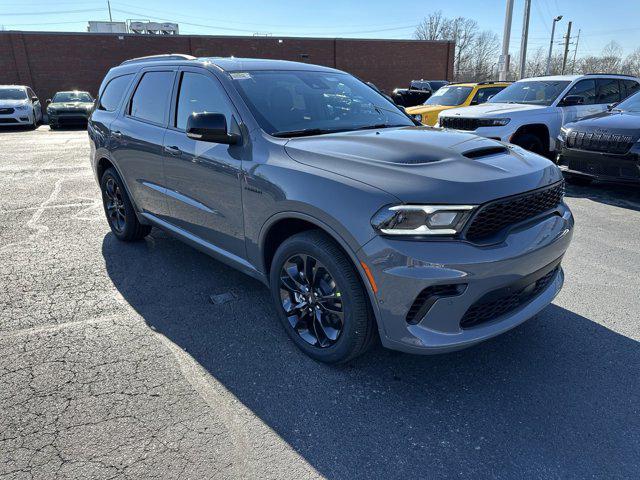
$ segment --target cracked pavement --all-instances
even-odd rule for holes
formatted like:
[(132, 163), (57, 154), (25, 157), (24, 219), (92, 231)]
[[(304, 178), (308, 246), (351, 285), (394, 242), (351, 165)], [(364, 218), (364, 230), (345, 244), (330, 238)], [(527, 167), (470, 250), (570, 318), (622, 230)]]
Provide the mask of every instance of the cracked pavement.
[[(570, 187), (567, 200), (577, 217), (574, 242), (565, 259), (566, 286), (552, 306), (519, 328), (474, 348), (444, 356), (419, 357), (378, 349), (342, 368), (319, 365), (295, 350), (278, 324), (266, 289), (259, 283), (194, 250), (158, 230), (138, 244), (119, 244), (109, 232), (88, 160), (89, 146), (85, 131), (50, 131), (45, 125), (34, 131), (0, 131), (0, 386), (0, 478), (197, 478), (604, 478), (637, 478), (640, 462), (640, 189), (614, 186)], [(208, 297), (232, 291), (236, 300), (213, 306)]]

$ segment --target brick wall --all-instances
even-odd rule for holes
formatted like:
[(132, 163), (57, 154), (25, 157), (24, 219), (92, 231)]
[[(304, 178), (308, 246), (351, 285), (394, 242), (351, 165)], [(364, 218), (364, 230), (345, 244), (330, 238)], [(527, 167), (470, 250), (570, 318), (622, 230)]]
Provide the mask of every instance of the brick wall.
[(88, 90), (95, 95), (102, 79), (108, 70), (128, 58), (165, 53), (186, 53), (196, 56), (228, 56), (279, 59), (301, 61), (334, 67), (354, 74), (367, 81), (371, 81), (387, 92), (397, 87), (406, 87), (411, 79), (451, 79), (453, 71), (453, 43), (405, 40), (376, 40), (210, 36), (153, 36), (80, 33), (0, 32), (0, 84), (29, 84), (43, 100), (52, 96), (56, 91), (74, 89)]

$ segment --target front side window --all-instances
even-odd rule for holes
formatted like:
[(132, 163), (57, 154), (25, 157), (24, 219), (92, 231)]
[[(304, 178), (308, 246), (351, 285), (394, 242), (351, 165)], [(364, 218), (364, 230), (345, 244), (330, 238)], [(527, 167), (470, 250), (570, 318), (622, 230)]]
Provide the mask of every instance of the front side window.
[(481, 104), (487, 102), (489, 98), (495, 95), (499, 92), (505, 88), (503, 87), (489, 87), (485, 88), (480, 88), (476, 93), (472, 101), (472, 104)]
[(133, 74), (128, 74), (126, 75), (120, 76), (113, 79), (107, 84), (101, 96), (98, 108), (101, 110), (110, 111), (115, 111), (123, 97), (126, 90), (132, 80)]
[(27, 94), (25, 89), (19, 88), (5, 88), (0, 90), (0, 100), (23, 100), (27, 99)]
[(348, 74), (329, 72), (307, 71), (253, 71), (249, 72), (232, 72), (230, 75), (238, 91), (263, 130), (271, 135), (282, 136), (293, 136), (310, 135), (342, 131), (399, 126), (414, 126), (413, 122), (394, 105), (372, 88)]
[(466, 100), (473, 89), (472, 87), (454, 86), (445, 86), (436, 91), (430, 98), (425, 101), (424, 105), (430, 105), (453, 106), (461, 105)]
[(519, 81), (505, 88), (486, 102), (489, 103), (507, 103), (526, 104), (548, 106), (552, 104), (569, 84), (569, 81), (555, 81), (538, 80), (534, 81)]
[(93, 98), (86, 92), (82, 92), (73, 91), (69, 92), (59, 92), (55, 94), (52, 100), (53, 103), (60, 102), (92, 102)]
[(225, 93), (214, 79), (202, 74), (189, 72), (184, 72), (181, 79), (176, 113), (175, 126), (180, 129), (185, 130), (189, 116), (194, 113), (200, 113), (204, 112), (224, 114), (227, 120), (227, 125), (230, 125), (232, 110)]
[(582, 97), (583, 101), (582, 100), (581, 105), (591, 105), (596, 103), (596, 93), (595, 80), (591, 79), (586, 80), (582, 80), (576, 83), (568, 92), (565, 96), (577, 96)]
[(618, 79), (598, 79), (596, 82), (597, 91), (597, 95), (596, 104), (606, 104), (615, 103), (620, 101), (620, 90), (619, 83)]
[(132, 117), (148, 121), (159, 124), (165, 124), (169, 111), (170, 101), (174, 78), (174, 72), (170, 71), (153, 71), (144, 73), (135, 91), (131, 100), (129, 113)]

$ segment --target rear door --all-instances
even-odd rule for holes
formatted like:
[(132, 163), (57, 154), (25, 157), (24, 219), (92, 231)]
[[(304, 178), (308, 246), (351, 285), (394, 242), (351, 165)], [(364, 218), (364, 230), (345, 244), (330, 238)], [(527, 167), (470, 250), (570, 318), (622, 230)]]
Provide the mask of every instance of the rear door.
[(188, 117), (193, 113), (201, 112), (220, 113), (225, 114), (228, 129), (240, 118), (220, 82), (213, 73), (203, 68), (183, 67), (178, 74), (174, 106), (168, 130), (164, 139), (165, 155), (165, 170), (168, 202), (170, 206), (171, 223), (224, 250), (242, 258), (246, 256), (241, 192), (242, 158), (246, 148), (241, 145), (229, 145), (195, 140), (188, 137), (185, 132)]
[(579, 105), (564, 106), (562, 100), (558, 105), (561, 109), (563, 121), (563, 125), (597, 113), (605, 109), (596, 103), (596, 79), (582, 79), (572, 86), (563, 98), (570, 96), (577, 96), (582, 98), (582, 103)]
[(596, 79), (596, 104), (601, 107), (601, 111), (606, 110), (607, 106), (611, 104), (618, 103), (621, 101), (620, 80), (615, 78)]
[(121, 114), (111, 123), (111, 153), (122, 174), (136, 205), (139, 210), (165, 219), (168, 215), (168, 206), (165, 196), (163, 154), (163, 143), (169, 116), (173, 87), (177, 68), (167, 67), (145, 68), (137, 75), (135, 87), (122, 109)]

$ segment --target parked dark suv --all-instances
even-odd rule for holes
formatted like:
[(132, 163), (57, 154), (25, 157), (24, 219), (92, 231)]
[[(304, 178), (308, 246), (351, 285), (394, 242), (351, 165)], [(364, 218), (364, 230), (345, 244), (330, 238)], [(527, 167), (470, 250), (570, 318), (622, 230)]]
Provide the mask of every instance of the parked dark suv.
[(409, 352), (438, 353), (467, 347), (517, 326), (549, 304), (563, 284), (560, 262), (572, 236), (573, 219), (563, 200), (563, 179), (558, 167), (543, 157), (489, 139), (417, 125), (375, 90), (346, 73), (325, 67), (282, 61), (206, 58), (169, 55), (128, 61), (109, 71), (100, 88), (99, 101), (89, 121), (93, 167), (102, 191), (105, 212), (113, 234), (124, 242), (143, 238), (154, 225), (269, 285), (281, 323), (298, 347), (312, 357), (323, 362), (343, 362), (365, 351), (378, 336), (385, 346)]
[(594, 179), (608, 182), (640, 184), (640, 92), (619, 103), (612, 105), (607, 111), (564, 126), (558, 140), (560, 151), (557, 158), (559, 166), (568, 182), (583, 185), (590, 184)]

